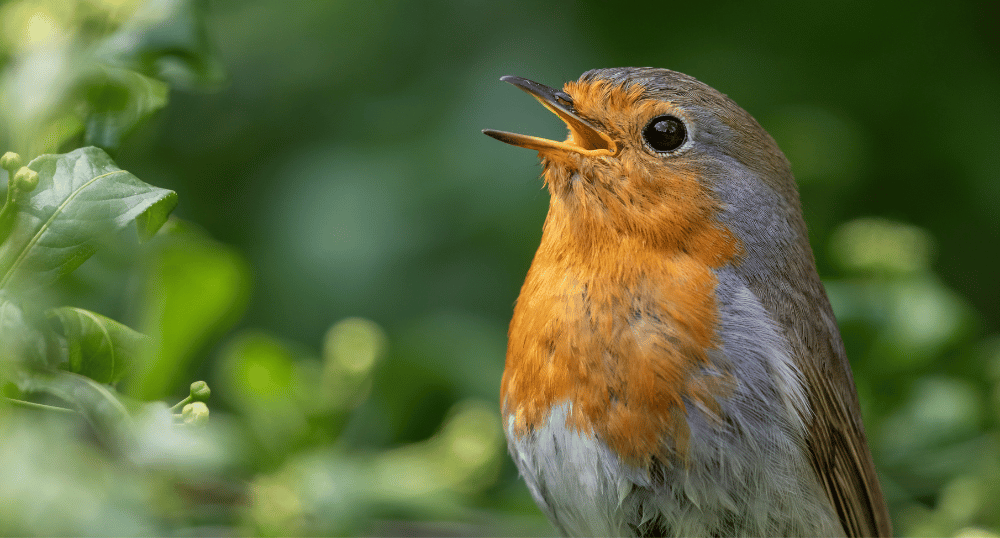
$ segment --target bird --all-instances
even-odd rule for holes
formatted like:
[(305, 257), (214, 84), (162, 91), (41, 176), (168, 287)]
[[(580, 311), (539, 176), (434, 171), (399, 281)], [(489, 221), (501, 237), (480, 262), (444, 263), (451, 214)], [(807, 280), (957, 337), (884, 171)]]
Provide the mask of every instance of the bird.
[(856, 387), (834, 314), (816, 268), (790, 163), (765, 129), (731, 98), (690, 76), (658, 67), (593, 69), (558, 90), (524, 78), (507, 76), (501, 79), (528, 93), (566, 124), (569, 136), (561, 141), (488, 129), (482, 132), (505, 143), (538, 151), (550, 200), (539, 244), (513, 309), (501, 387), (501, 413), (509, 451), (537, 505), (561, 534), (569, 536), (891, 536), (891, 523), (865, 433)]

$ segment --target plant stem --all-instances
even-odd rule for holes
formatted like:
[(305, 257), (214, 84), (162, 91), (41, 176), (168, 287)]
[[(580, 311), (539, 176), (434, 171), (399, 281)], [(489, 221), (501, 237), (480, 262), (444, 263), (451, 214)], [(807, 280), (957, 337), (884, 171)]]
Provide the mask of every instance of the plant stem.
[(171, 411), (178, 410), (176, 409), (181, 408), (185, 405), (189, 403), (193, 400), (193, 397), (190, 395), (170, 408)]
[(78, 413), (78, 411), (73, 409), (37, 403), (6, 397), (3, 399), (14, 405), (22, 407), (40, 410), (60, 412), (63, 413)]

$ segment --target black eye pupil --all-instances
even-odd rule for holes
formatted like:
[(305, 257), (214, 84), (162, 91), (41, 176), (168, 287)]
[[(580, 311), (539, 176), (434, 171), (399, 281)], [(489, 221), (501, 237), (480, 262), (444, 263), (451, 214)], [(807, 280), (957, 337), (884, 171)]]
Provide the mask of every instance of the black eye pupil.
[(670, 151), (676, 149), (682, 145), (686, 138), (686, 130), (683, 122), (674, 116), (664, 115), (655, 118), (649, 122), (643, 131), (643, 137), (648, 144), (656, 151)]

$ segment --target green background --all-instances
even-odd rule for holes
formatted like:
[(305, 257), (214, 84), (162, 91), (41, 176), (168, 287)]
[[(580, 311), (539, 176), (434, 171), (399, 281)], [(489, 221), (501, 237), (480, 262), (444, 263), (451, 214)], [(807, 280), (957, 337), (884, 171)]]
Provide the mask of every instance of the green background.
[[(0, 517), (0, 531), (31, 534), (236, 532), (271, 534), (551, 534), (505, 454), (496, 411), (507, 323), (540, 234), (548, 202), (535, 153), (490, 140), (479, 131), (491, 128), (562, 139), (562, 122), (499, 77), (510, 73), (557, 87), (593, 67), (661, 66), (690, 74), (732, 97), (770, 131), (793, 164), (821, 276), (827, 283), (856, 375), (871, 443), (895, 524), (900, 535), (989, 535), (1000, 527), (1000, 280), (995, 269), (1000, 253), (1000, 9), (996, 2), (777, 2), (762, 6), (745, 2), (229, 1), (9, 1), (1, 5), (3, 120), (0, 141), (27, 156), (97, 143), (139, 179), (179, 193), (178, 224), (197, 239), (139, 247), (125, 241), (85, 264), (61, 289), (63, 303), (91, 308), (161, 337), (160, 355), (120, 388), (136, 398), (178, 400), (191, 380), (205, 378), (213, 388), (209, 455), (179, 455), (124, 470), (102, 451), (87, 448), (86, 434), (65, 434), (51, 464), (38, 463), (30, 451), (58, 434), (26, 427), (0, 454), (33, 469), (37, 478), (2, 487), (0, 512), (34, 506), (38, 514)], [(128, 67), (168, 83), (169, 93), (73, 71), (118, 31), (145, 17), (143, 41), (111, 40)], [(119, 136), (97, 137), (79, 108), (124, 110), (143, 100), (168, 104)], [(309, 396), (335, 390), (352, 395), (317, 411)], [(118, 491), (105, 501), (72, 502), (107, 487)], [(329, 379), (331, 357), (341, 357), (341, 372)], [(61, 64), (39, 52), (59, 49)]]

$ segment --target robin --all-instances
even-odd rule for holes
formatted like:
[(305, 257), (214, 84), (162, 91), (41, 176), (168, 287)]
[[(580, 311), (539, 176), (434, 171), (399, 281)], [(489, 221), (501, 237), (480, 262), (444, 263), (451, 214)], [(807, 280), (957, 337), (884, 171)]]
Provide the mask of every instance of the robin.
[(832, 310), (816, 270), (790, 165), (769, 134), (750, 115), (726, 96), (688, 75), (656, 68), (592, 69), (559, 91), (520, 77), (501, 78), (532, 95), (567, 124), (570, 135), (564, 142), (492, 130), (483, 133), (510, 144), (538, 151), (551, 200), (540, 243), (513, 311), (502, 388), (502, 410), (510, 452), (538, 505), (562, 534), (616, 536), (890, 536), (891, 525), (865, 436), (855, 386)]

